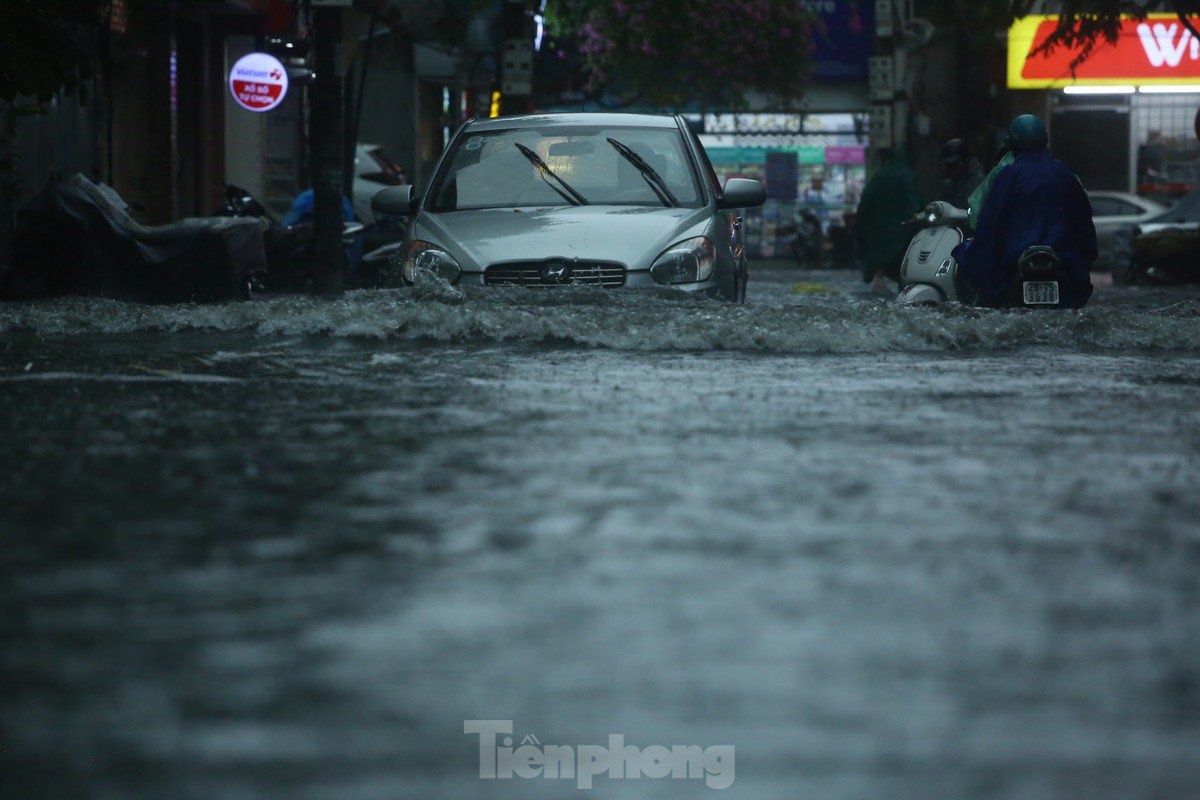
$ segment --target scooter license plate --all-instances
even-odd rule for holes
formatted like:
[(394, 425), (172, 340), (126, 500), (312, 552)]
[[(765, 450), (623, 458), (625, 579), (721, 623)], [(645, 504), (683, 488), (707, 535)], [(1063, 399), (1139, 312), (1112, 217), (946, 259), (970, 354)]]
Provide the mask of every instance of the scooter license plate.
[(1024, 303), (1028, 305), (1057, 305), (1060, 301), (1058, 281), (1025, 281), (1023, 285), (1023, 293)]

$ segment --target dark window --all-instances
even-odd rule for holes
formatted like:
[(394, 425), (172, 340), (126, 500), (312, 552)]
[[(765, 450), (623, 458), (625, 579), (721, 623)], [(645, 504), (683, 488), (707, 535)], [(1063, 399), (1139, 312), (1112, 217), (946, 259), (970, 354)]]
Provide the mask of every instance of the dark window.
[[(1098, 109), (1094, 108), (1059, 108), (1053, 113), (1051, 123), (1053, 153), (1076, 172), (1086, 188), (1097, 191), (1124, 191), (1128, 189), (1129, 179), (1130, 115), (1127, 108)], [(1077, 95), (1068, 95), (1064, 97), (1086, 97)]]

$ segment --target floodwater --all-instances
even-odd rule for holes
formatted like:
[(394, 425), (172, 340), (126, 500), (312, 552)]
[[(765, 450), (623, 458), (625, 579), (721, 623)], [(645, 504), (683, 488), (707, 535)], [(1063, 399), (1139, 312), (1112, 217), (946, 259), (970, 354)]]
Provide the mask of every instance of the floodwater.
[[(400, 800), (404, 798), (931, 798), (1183, 800), (1200, 792), (1200, 310), (1193, 290), (1102, 289), (1084, 312), (1038, 313), (896, 308), (842, 274), (774, 270), (755, 274), (745, 308), (680, 295), (520, 290), (464, 293), (444, 285), (351, 294), (336, 302), (296, 298), (224, 306), (152, 308), (82, 298), (0, 308), (0, 598), (0, 752), (6, 796), (17, 798)], [(464, 720), (513, 720), (513, 739), (579, 748), (621, 733), (627, 746), (734, 746), (733, 786), (717, 791), (698, 778), (598, 778), (589, 793), (569, 779), (480, 779), (480, 736), (464, 734)]]

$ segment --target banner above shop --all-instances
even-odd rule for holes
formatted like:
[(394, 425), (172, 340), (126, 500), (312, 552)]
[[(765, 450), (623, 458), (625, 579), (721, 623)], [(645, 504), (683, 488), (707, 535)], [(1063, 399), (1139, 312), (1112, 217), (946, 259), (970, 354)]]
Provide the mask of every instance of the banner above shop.
[(705, 150), (713, 164), (765, 164), (770, 152), (781, 152), (795, 154), (798, 164), (826, 164), (861, 165), (865, 163), (865, 148), (860, 146), (836, 146), (832, 147), (818, 146), (789, 146), (768, 148), (712, 146), (705, 144)]
[[(1070, 63), (1080, 52), (1078, 48), (1057, 47), (1050, 53), (1030, 54), (1046, 41), (1057, 25), (1057, 16), (1031, 16), (1020, 19), (1010, 28), (1008, 40), (1008, 87), (1028, 89), (1076, 86), (1134, 86), (1200, 84), (1200, 43), (1174, 14), (1155, 14), (1142, 21), (1124, 19), (1116, 43), (1099, 40), (1090, 56), (1071, 75)], [(1193, 23), (1200, 28), (1200, 17)]]

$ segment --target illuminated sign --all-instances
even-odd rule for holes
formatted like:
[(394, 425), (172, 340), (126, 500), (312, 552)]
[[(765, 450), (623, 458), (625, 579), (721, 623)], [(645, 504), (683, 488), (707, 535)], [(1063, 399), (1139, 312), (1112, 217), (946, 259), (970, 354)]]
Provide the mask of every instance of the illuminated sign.
[[(1020, 19), (1010, 28), (1008, 40), (1008, 88), (1056, 88), (1068, 86), (1134, 86), (1200, 84), (1200, 42), (1181, 23), (1175, 15), (1159, 14), (1148, 16), (1145, 21), (1123, 20), (1115, 45), (1099, 39), (1090, 56), (1076, 68), (1075, 77), (1071, 76), (1070, 63), (1079, 53), (1078, 48), (1058, 47), (1051, 52), (1030, 57), (1030, 53), (1047, 40), (1057, 25), (1057, 16), (1031, 16)], [(1200, 28), (1200, 17), (1194, 23)]]
[(254, 112), (263, 112), (271, 110), (280, 104), (286, 95), (288, 87), (288, 78), (287, 71), (278, 59), (266, 53), (251, 53), (239, 59), (230, 71), (229, 86), (234, 99), (241, 107)]

